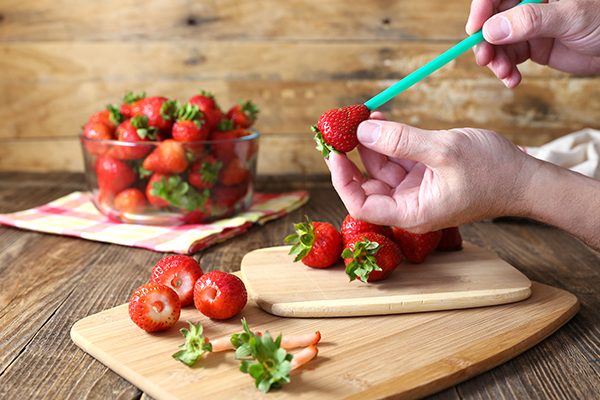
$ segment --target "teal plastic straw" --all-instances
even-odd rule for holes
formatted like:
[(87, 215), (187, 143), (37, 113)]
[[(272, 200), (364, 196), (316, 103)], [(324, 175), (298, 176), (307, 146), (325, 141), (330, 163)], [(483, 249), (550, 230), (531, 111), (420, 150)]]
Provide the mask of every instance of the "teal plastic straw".
[[(374, 110), (378, 108), (407, 89), (466, 52), (474, 46), (484, 41), (483, 34), (481, 30), (468, 37), (457, 44), (426, 64), (408, 75), (404, 78), (386, 89), (364, 103), (370, 110)], [(516, 6), (531, 3), (542, 3), (544, 0), (524, 0)]]

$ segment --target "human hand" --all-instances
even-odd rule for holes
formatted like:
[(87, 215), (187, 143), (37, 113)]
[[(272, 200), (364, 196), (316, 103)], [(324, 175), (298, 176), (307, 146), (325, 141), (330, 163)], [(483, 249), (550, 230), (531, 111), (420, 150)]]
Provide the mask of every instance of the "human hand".
[(539, 161), (527, 155), (506, 139), (491, 131), (467, 128), (444, 131), (428, 131), (393, 122), (384, 121), (382, 113), (373, 113), (370, 120), (361, 123), (358, 130), (359, 145), (358, 150), (370, 178), (365, 177), (353, 162), (343, 154), (331, 153), (327, 163), (331, 172), (333, 185), (351, 215), (356, 218), (378, 224), (398, 226), (414, 232), (421, 233), (491, 217), (503, 215), (528, 215), (529, 202), (525, 192)]
[(475, 48), (476, 61), (479, 65), (488, 67), (509, 89), (517, 86), (521, 80), (521, 75), (517, 66), (529, 59), (541, 65), (547, 65), (561, 71), (577, 74), (591, 74), (600, 73), (600, 2), (596, 0), (573, 0), (555, 1), (545, 4), (527, 4), (514, 7), (520, 0), (473, 0), (466, 28), (467, 34), (472, 34), (483, 28), (483, 34), (486, 41)]

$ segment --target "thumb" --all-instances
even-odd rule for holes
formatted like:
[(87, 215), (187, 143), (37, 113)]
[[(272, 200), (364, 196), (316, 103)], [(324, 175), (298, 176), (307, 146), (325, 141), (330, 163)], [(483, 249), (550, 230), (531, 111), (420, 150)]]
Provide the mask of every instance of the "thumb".
[(395, 122), (378, 120), (368, 120), (361, 123), (358, 128), (358, 138), (362, 145), (379, 153), (391, 157), (416, 161), (427, 163), (435, 163), (435, 158), (441, 145), (440, 137), (434, 132), (424, 130)]
[(538, 4), (527, 4), (516, 7), (495, 15), (485, 22), (483, 26), (483, 34), (486, 41), (495, 45), (517, 43), (540, 37), (554, 38), (558, 38), (562, 36), (568, 27), (568, 23), (565, 20), (565, 14), (559, 4), (561, 3), (556, 3)]

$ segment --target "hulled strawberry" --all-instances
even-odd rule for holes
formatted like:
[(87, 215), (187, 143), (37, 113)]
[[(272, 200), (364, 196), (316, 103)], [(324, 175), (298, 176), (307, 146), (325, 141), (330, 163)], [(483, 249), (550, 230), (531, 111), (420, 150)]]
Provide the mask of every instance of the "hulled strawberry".
[(221, 110), (216, 102), (212, 93), (202, 90), (199, 95), (195, 95), (188, 100), (188, 103), (196, 105), (200, 111), (204, 114), (207, 126), (210, 131), (216, 130), (218, 124), (223, 118), (223, 114)]
[(336, 151), (344, 153), (352, 150), (358, 145), (357, 130), (360, 123), (368, 119), (371, 111), (363, 104), (329, 110), (322, 114), (317, 123), (312, 129), (315, 134), (315, 140), (317, 144), (317, 150), (321, 151), (323, 157), (327, 157), (331, 151)]
[(436, 250), (445, 251), (457, 251), (463, 249), (462, 242), (462, 237), (458, 227), (450, 227), (442, 230), (442, 235), (439, 243)]
[(232, 186), (244, 183), (249, 179), (251, 175), (249, 170), (243, 165), (239, 158), (235, 158), (224, 166), (221, 170), (219, 174), (219, 180), (222, 185), (228, 186)]
[(166, 174), (176, 174), (184, 172), (188, 165), (188, 160), (186, 156), (185, 150), (181, 143), (171, 139), (168, 139), (161, 142), (146, 158), (143, 163), (143, 168), (149, 171)]
[(395, 242), (397, 243), (407, 260), (416, 264), (424, 262), (427, 256), (435, 250), (441, 239), (442, 235), (442, 231), (435, 231), (422, 234), (413, 233), (397, 227), (392, 227)]
[[(116, 133), (118, 141), (134, 143), (149, 142), (157, 139), (157, 133), (155, 128), (149, 126), (147, 116), (136, 116), (123, 122), (117, 127)], [(149, 145), (140, 145), (138, 146), (113, 146), (111, 152), (112, 155), (118, 158), (128, 160), (134, 160), (142, 158), (151, 151), (152, 147)]]
[(247, 302), (247, 291), (241, 279), (234, 275), (219, 271), (212, 271), (203, 275), (197, 280), (194, 290), (194, 303), (196, 308), (203, 314), (211, 319), (222, 320), (228, 319), (236, 315), (242, 311)]
[(197, 161), (190, 167), (188, 174), (188, 180), (191, 185), (198, 189), (209, 189), (213, 187), (216, 182), (223, 164), (213, 156), (208, 155)]
[(172, 129), (172, 138), (181, 142), (188, 142), (203, 141), (207, 139), (210, 132), (207, 124), (202, 113), (199, 111), (198, 106), (188, 103), (178, 109), (176, 119)]
[(114, 207), (119, 211), (127, 213), (138, 213), (143, 211), (147, 204), (145, 196), (143, 192), (138, 189), (134, 188), (129, 188), (120, 192), (115, 196), (114, 203)]
[(150, 281), (168, 286), (174, 290), (178, 295), (182, 306), (186, 306), (193, 303), (193, 298), (194, 286), (197, 280), (202, 276), (203, 272), (198, 262), (192, 257), (180, 255), (168, 256), (160, 260), (152, 269)]
[(138, 288), (133, 294), (130, 299), (128, 309), (131, 320), (142, 329), (148, 332), (154, 332), (166, 330), (173, 326), (179, 320), (181, 306), (179, 298), (176, 292), (168, 286), (154, 283), (148, 283)]
[(324, 222), (312, 222), (307, 217), (307, 222), (294, 224), (295, 234), (288, 235), (284, 240), (285, 243), (293, 245), (288, 254), (296, 256), (294, 262), (300, 261), (309, 267), (318, 268), (327, 268), (339, 261), (342, 251), (342, 238), (340, 234), (332, 224)]
[(232, 121), (235, 127), (242, 128), (248, 128), (252, 126), (256, 120), (259, 110), (257, 106), (250, 100), (244, 102), (240, 102), (229, 110), (226, 115), (226, 118)]
[(148, 124), (164, 132), (170, 131), (173, 124), (177, 105), (174, 100), (170, 100), (165, 97), (147, 97), (134, 102), (131, 106), (131, 111), (133, 116), (140, 116), (145, 115), (148, 119)]
[(390, 239), (378, 233), (370, 232), (365, 232), (348, 238), (346, 246), (342, 254), (346, 268), (346, 274), (350, 277), (350, 281), (358, 279), (364, 282), (373, 282), (382, 280), (388, 278), (402, 261), (402, 253), (399, 247)]
[(347, 215), (345, 219), (343, 220), (341, 228), (341, 232), (344, 243), (345, 244), (348, 238), (357, 234), (369, 232), (373, 232), (381, 234), (393, 240), (393, 236), (391, 228), (386, 226), (378, 225), (359, 220), (354, 218), (350, 215)]
[(131, 118), (133, 115), (132, 105), (140, 100), (144, 99), (146, 96), (145, 92), (136, 93), (132, 92), (128, 92), (123, 98), (123, 102), (120, 106), (120, 112), (127, 118)]
[(133, 169), (123, 161), (114, 158), (107, 155), (105, 155), (98, 158), (95, 165), (97, 181), (100, 190), (108, 194), (115, 195), (133, 184), (136, 180), (137, 176)]

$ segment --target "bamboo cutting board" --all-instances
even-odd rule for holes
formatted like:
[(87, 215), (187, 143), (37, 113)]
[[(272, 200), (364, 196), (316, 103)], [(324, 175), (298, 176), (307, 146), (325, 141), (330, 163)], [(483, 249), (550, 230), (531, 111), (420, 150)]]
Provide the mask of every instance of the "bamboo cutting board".
[(365, 400), (391, 397), (411, 399), (428, 395), (465, 380), (504, 362), (536, 344), (560, 327), (578, 311), (578, 301), (571, 293), (534, 282), (531, 297), (521, 302), (497, 306), (462, 310), (382, 316), (313, 319), (281, 318), (266, 313), (250, 303), (243, 312), (252, 329), (288, 334), (305, 333), (320, 330), (322, 334), (318, 358), (292, 374), (292, 382), (280, 390), (263, 395), (256, 390), (250, 377), (240, 372), (232, 353), (212, 354), (192, 369), (170, 358), (183, 340), (177, 329), (187, 325), (184, 320), (201, 321), (209, 338), (240, 331), (239, 318), (224, 322), (214, 322), (202, 316), (195, 309), (184, 309), (177, 327), (159, 334), (146, 334), (129, 320), (126, 304), (101, 312), (78, 321), (71, 329), (71, 337), (77, 345), (127, 380), (157, 400), (178, 399), (358, 399)]
[(301, 263), (294, 263), (292, 256), (288, 255), (290, 246), (271, 247), (250, 252), (242, 260), (241, 273), (249, 293), (259, 306), (269, 313), (287, 317), (322, 317), (378, 315), (467, 308), (503, 304), (523, 300), (530, 296), (531, 281), (512, 266), (501, 259), (493, 252), (465, 242), (463, 251), (434, 253), (428, 257), (425, 263), (418, 265), (402, 264), (389, 279), (381, 282), (366, 284), (359, 281), (350, 282), (344, 272), (343, 264), (326, 269), (316, 269), (307, 267)]

